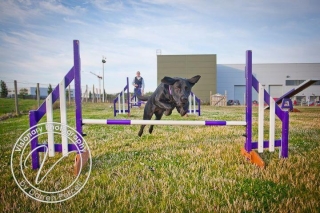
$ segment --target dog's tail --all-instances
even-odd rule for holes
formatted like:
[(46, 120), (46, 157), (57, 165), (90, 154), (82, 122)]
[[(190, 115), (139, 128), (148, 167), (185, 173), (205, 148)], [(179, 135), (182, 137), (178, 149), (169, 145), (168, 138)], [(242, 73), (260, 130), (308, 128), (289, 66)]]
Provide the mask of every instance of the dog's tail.
[(141, 96), (136, 94), (137, 98), (141, 101), (148, 101), (148, 100), (150, 96)]

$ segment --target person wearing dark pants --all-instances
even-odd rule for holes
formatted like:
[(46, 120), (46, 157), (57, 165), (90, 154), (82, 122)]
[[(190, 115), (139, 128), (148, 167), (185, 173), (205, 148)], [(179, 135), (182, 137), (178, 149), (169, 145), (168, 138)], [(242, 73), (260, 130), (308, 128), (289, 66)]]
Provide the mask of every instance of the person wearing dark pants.
[[(141, 76), (139, 71), (136, 72), (136, 76), (133, 80), (132, 84), (134, 87), (134, 94), (137, 95), (143, 96), (144, 94), (144, 86), (145, 88), (144, 80)], [(139, 99), (138, 105), (139, 107), (141, 106), (141, 102)]]

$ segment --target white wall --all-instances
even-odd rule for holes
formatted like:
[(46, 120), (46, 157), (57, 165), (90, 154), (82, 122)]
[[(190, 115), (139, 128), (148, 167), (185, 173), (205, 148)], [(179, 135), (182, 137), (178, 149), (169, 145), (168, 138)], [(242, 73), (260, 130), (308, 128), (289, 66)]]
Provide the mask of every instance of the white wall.
[[(282, 85), (282, 94), (298, 86), (286, 86), (286, 80), (295, 80), (320, 79), (320, 63), (281, 63), (277, 64), (253, 64), (253, 75), (255, 75), (259, 82), (264, 85), (268, 92), (270, 85)], [(245, 64), (217, 64), (217, 92), (223, 94), (224, 94), (225, 90), (228, 92), (228, 99), (236, 99), (234, 96), (234, 85), (245, 85), (245, 78), (244, 74)], [(297, 96), (303, 96), (307, 97), (315, 95), (316, 96), (320, 96), (320, 85), (313, 85), (298, 94)], [(257, 99), (254, 96), (253, 99)]]

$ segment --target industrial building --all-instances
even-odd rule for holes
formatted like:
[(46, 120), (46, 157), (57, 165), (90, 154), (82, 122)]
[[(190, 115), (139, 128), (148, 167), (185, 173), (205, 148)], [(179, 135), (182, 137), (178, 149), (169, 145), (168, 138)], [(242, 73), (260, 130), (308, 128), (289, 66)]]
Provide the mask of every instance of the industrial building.
[[(303, 83), (305, 80), (312, 79), (320, 80), (320, 68), (320, 63), (277, 63), (275, 64), (253, 64), (253, 74), (265, 88), (273, 98), (279, 98), (285, 93)], [(223, 94), (227, 91), (228, 99), (239, 100), (241, 104), (244, 104), (245, 84), (245, 78), (244, 74), (245, 64), (217, 64), (217, 92)], [(312, 85), (296, 95), (293, 99), (299, 102), (297, 103), (317, 100), (319, 102), (320, 92), (320, 81), (318, 81)], [(253, 100), (257, 100), (257, 93), (253, 93)]]
[(217, 73), (216, 54), (204, 54), (202, 55), (157, 55), (157, 84), (159, 85), (161, 80), (164, 76), (175, 77), (190, 78), (196, 75), (201, 75), (199, 82), (191, 89), (202, 102), (209, 102), (209, 97), (210, 91), (216, 94), (217, 84)]
[[(227, 100), (239, 100), (240, 104), (244, 104), (245, 86), (245, 75), (244, 77), (245, 64), (217, 64), (217, 56), (214, 54), (205, 54), (201, 55), (157, 55), (157, 81), (158, 85), (164, 76), (190, 78), (196, 75), (201, 75), (201, 78), (192, 90), (202, 102), (208, 103), (210, 100), (210, 92), (214, 93), (227, 94)], [(320, 63), (271, 63), (269, 64), (253, 64), (253, 73), (265, 87), (272, 97), (277, 98), (281, 97), (283, 94), (296, 87), (306, 80), (311, 79), (320, 80)], [(320, 81), (317, 82), (296, 95), (293, 99), (298, 103), (311, 101), (319, 101), (320, 95)], [(252, 99), (257, 100), (257, 93), (254, 93)]]

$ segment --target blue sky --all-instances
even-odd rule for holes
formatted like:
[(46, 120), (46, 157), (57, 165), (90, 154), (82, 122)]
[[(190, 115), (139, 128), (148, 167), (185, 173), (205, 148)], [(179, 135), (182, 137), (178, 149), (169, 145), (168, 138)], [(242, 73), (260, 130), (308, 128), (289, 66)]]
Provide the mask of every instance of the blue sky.
[(0, 0), (0, 79), (9, 83), (17, 80), (26, 86), (33, 86), (39, 81), (44, 87), (50, 83), (55, 86), (72, 67), (72, 43), (74, 39), (80, 40), (82, 67), (82, 85), (84, 89), (85, 84), (98, 86), (98, 79), (89, 71), (102, 75), (102, 54), (108, 58), (105, 67), (105, 88), (107, 93), (119, 92), (125, 84), (127, 75), (132, 80), (137, 70), (141, 71), (146, 83), (146, 91), (153, 91), (156, 87), (156, 50), (161, 49), (162, 54), (217, 54), (217, 64), (238, 63), (245, 63), (245, 51), (249, 49), (253, 50), (253, 63), (320, 63), (320, 0), (314, 0), (210, 0), (98, 0)]

